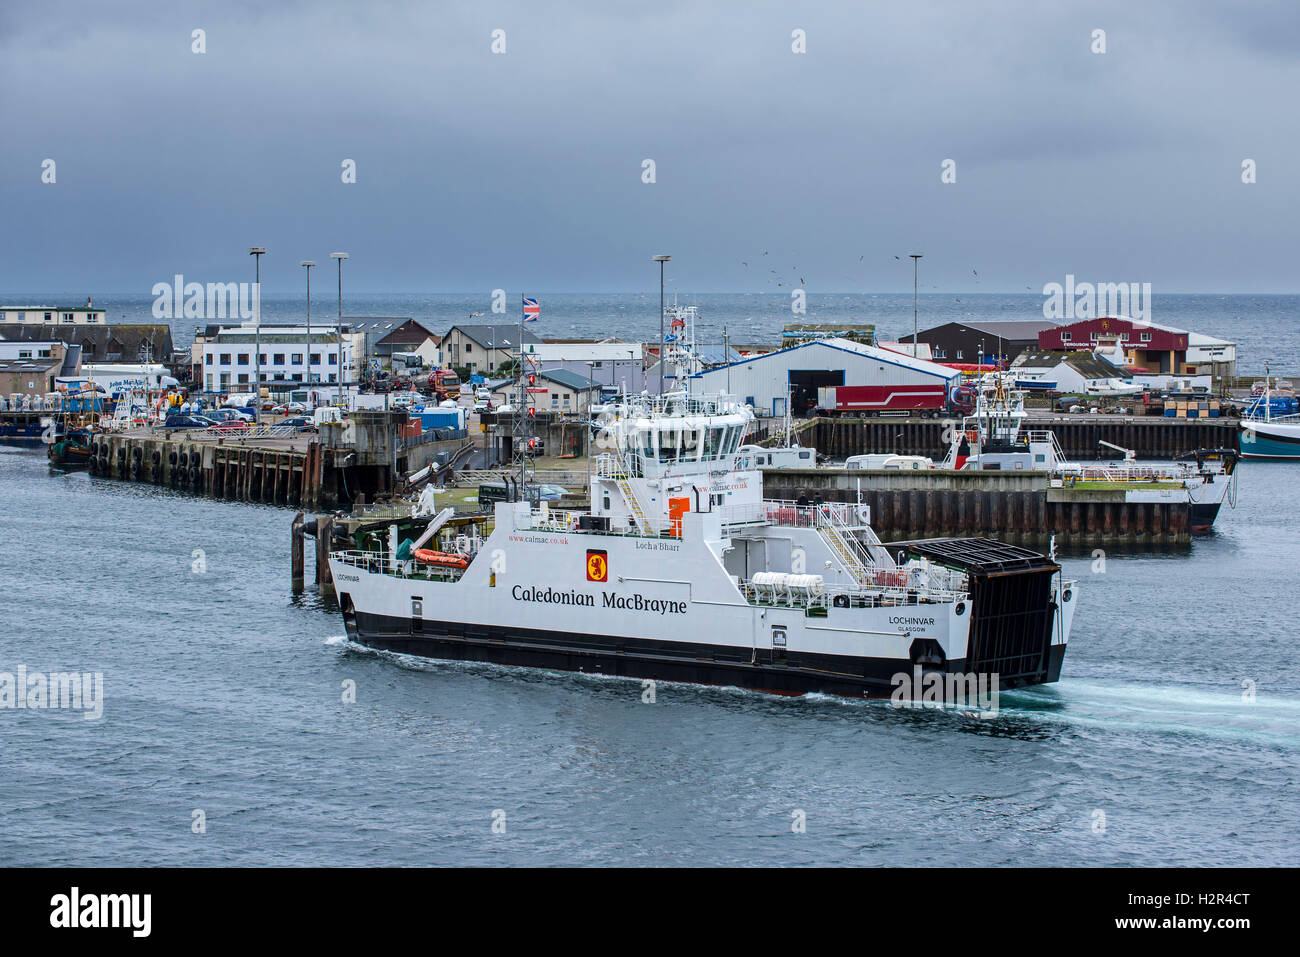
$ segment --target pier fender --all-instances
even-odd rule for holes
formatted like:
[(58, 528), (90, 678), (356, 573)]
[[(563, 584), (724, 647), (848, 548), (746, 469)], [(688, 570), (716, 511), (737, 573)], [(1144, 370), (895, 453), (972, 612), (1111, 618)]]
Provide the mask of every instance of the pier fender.
[(168, 454), (168, 463), (172, 468), (176, 467), (178, 459), (178, 456), (175, 450), (171, 450)]

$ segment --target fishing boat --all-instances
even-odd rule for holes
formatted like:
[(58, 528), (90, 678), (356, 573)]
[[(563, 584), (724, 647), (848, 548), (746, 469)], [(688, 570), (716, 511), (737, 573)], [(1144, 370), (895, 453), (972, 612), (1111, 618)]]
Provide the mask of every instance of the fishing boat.
[(1235, 507), (1237, 451), (1223, 448), (1190, 450), (1169, 463), (1137, 463), (1133, 451), (1103, 440), (1098, 444), (1122, 455), (1121, 460), (1084, 463), (1068, 461), (1052, 431), (1026, 428), (1025, 394), (1007, 373), (991, 373), (981, 380), (974, 410), (952, 434), (949, 449), (939, 468), (962, 470), (1035, 471), (1048, 473), (1049, 480), (1060, 484), (1097, 483), (1124, 494), (1124, 501), (1134, 503), (1186, 503), (1189, 529), (1196, 534), (1210, 531), (1224, 501)]
[(1291, 389), (1275, 388), (1271, 376), (1266, 376), (1262, 389), (1254, 393), (1239, 423), (1241, 456), (1249, 459), (1300, 460), (1300, 416), (1297, 412), (1296, 397)]
[(599, 424), (604, 451), (595, 460), (585, 509), (556, 508), (523, 494), (498, 504), (482, 526), (453, 525), (453, 509), (394, 520), (385, 536), (373, 529), (330, 553), (330, 568), (348, 638), (371, 648), (428, 657), (737, 687), (783, 694), (823, 693), (859, 697), (891, 696), (911, 676), (957, 681), (983, 675), (1001, 689), (1059, 680), (1079, 592), (1050, 556), (987, 539), (938, 539), (884, 544), (871, 529), (869, 508), (856, 502), (802, 504), (764, 498), (762, 471), (745, 465), (739, 450), (753, 421), (752, 410), (728, 396), (678, 394), (626, 396), (604, 406)]
[(48, 443), (47, 454), (51, 466), (65, 470), (70, 470), (89, 467), (92, 459), (92, 439), (97, 430), (97, 424), (105, 409), (105, 398), (91, 382), (75, 390), (69, 389), (59, 393), (56, 409), (48, 419), (45, 439)]

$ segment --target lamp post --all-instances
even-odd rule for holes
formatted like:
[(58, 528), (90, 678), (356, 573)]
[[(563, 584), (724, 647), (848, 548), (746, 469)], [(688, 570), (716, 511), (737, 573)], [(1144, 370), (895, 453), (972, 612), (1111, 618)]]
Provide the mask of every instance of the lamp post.
[(923, 254), (919, 253), (912, 253), (908, 255), (912, 259), (914, 266), (914, 323), (913, 352), (914, 358), (918, 356), (918, 332), (917, 309), (917, 289), (918, 263)]
[(660, 387), (659, 394), (661, 398), (664, 390), (664, 372), (665, 354), (664, 331), (664, 264), (672, 259), (670, 255), (656, 255), (652, 259), (660, 264), (661, 275), (660, 280), (660, 315), (658, 352), (659, 358), (659, 383)]
[(309, 411), (314, 409), (313, 393), (311, 389), (311, 355), (310, 351), (311, 343), (310, 300), (310, 269), (317, 264), (313, 261), (300, 261), (301, 266), (305, 268), (307, 279), (306, 341), (305, 362), (305, 378), (307, 386), (307, 403)]
[(255, 259), (255, 292), (256, 298), (255, 321), (255, 386), (254, 417), (255, 423), (260, 422), (261, 401), (260, 392), (261, 379), (260, 372), (260, 256), (266, 254), (266, 249), (262, 247), (250, 247), (248, 251)]
[(338, 372), (336, 382), (336, 405), (340, 404), (343, 369), (342, 328), (342, 261), (349, 258), (347, 252), (334, 252), (329, 255), (338, 262), (338, 321), (336, 329), (338, 356)]

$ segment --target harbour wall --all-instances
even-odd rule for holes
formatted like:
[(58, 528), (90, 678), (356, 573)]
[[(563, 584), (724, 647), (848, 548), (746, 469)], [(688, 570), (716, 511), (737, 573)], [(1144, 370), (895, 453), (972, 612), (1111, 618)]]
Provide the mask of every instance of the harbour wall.
[(932, 470), (909, 472), (820, 468), (804, 470), (774, 469), (764, 470), (765, 493), (769, 498), (795, 500), (801, 495), (831, 501), (858, 502), (871, 506), (871, 527), (884, 542), (937, 537), (988, 537), (1015, 544), (1044, 547), (1054, 536), (1057, 546), (1079, 548), (1116, 546), (1160, 547), (1190, 544), (1190, 513), (1186, 503), (1126, 503), (1124, 490), (1051, 488), (1045, 474)]
[(336, 509), (364, 497), (370, 500), (393, 489), (394, 478), (423, 467), (440, 451), (450, 453), (461, 447), (463, 440), (428, 442), (416, 448), (403, 448), (395, 461), (389, 448), (335, 447), (319, 441), (258, 445), (207, 439), (198, 441), (185, 432), (169, 433), (99, 433), (92, 438), (91, 474), (115, 479), (178, 489), (222, 499), (316, 509)]

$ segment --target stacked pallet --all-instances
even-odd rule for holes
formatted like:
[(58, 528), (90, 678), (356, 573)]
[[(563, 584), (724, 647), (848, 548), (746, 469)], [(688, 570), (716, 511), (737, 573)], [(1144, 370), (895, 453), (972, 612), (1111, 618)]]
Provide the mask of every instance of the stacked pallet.
[(1220, 416), (1221, 412), (1220, 401), (1211, 399), (1201, 400), (1171, 400), (1164, 401), (1164, 416), (1172, 418), (1215, 418)]

